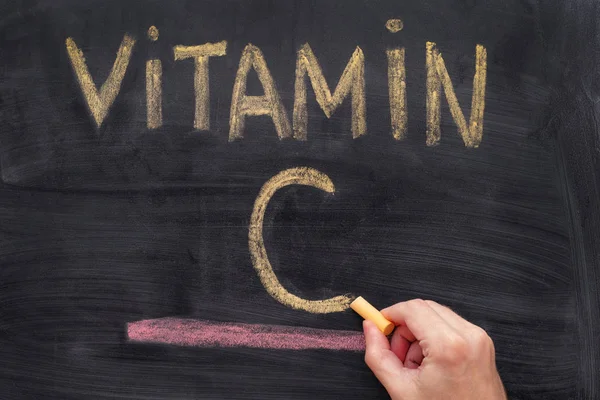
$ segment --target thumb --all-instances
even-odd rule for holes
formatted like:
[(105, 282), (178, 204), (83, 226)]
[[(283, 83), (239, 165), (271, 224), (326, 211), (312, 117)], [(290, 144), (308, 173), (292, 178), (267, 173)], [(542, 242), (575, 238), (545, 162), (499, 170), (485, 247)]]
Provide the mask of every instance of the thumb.
[(400, 392), (404, 381), (405, 369), (402, 362), (390, 349), (390, 343), (385, 335), (377, 328), (373, 322), (366, 320), (363, 323), (366, 346), (365, 357), (365, 362), (378, 379), (386, 389), (390, 395)]

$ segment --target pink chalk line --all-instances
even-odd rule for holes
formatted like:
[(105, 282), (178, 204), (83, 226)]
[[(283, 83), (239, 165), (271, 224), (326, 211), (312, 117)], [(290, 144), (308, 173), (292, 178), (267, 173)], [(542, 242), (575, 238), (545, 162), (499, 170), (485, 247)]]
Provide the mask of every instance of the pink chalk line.
[(209, 321), (168, 317), (167, 318), (151, 319), (132, 322), (127, 325), (129, 340), (135, 342), (158, 343), (186, 346), (203, 347), (244, 347), (270, 349), (300, 350), (313, 349), (323, 349), (349, 351), (364, 351), (365, 347), (363, 332), (356, 331), (321, 329), (274, 325), (213, 322)]

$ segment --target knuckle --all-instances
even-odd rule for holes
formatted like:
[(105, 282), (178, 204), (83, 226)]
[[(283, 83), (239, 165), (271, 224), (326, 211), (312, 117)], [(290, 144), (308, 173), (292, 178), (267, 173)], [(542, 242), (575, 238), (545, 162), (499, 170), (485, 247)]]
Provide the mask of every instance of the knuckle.
[(432, 300), (424, 300), (425, 304), (429, 305), (430, 306), (434, 305), (432, 306), (441, 305)]
[(455, 334), (447, 337), (443, 352), (445, 361), (446, 361), (452, 364), (458, 364), (464, 362), (468, 358), (470, 349), (468, 342), (460, 335)]
[(415, 299), (411, 300), (406, 304), (410, 307), (419, 309), (425, 307), (427, 307), (427, 305), (426, 301), (420, 298)]
[(477, 326), (472, 335), (473, 344), (475, 348), (477, 348), (479, 352), (492, 350), (493, 352), (494, 346), (493, 342), (485, 330)]
[(376, 364), (378, 358), (374, 351), (366, 349), (364, 358), (365, 362), (369, 368), (373, 369)]

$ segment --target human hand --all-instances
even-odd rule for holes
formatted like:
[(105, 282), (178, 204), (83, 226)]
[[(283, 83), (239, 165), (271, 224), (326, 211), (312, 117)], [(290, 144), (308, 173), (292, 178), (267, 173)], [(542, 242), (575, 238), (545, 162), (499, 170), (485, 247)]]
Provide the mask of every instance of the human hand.
[(386, 389), (393, 400), (429, 400), (446, 399), (477, 400), (506, 400), (506, 394), (495, 364), (495, 352), (492, 340), (483, 329), (467, 321), (448, 308), (432, 301), (417, 299), (396, 304), (381, 311), (386, 318), (397, 325), (390, 341), (371, 321), (364, 321), (363, 326), (366, 343), (365, 362)]

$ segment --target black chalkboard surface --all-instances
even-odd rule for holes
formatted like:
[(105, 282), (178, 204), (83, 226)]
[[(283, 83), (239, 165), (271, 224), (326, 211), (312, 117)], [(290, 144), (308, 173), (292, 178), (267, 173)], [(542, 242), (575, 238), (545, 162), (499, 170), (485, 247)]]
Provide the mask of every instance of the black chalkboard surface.
[(343, 399), (386, 398), (387, 394), (364, 364), (360, 340), (361, 318), (348, 309), (348, 301), (360, 294), (379, 307), (417, 297), (437, 300), (485, 329), (495, 341), (498, 367), (510, 399), (600, 399), (600, 228), (598, 162), (598, 4), (591, 1), (433, 0), (429, 1), (255, 0), (156, 1), (24, 0), (2, 2), (0, 17), (0, 399)]

